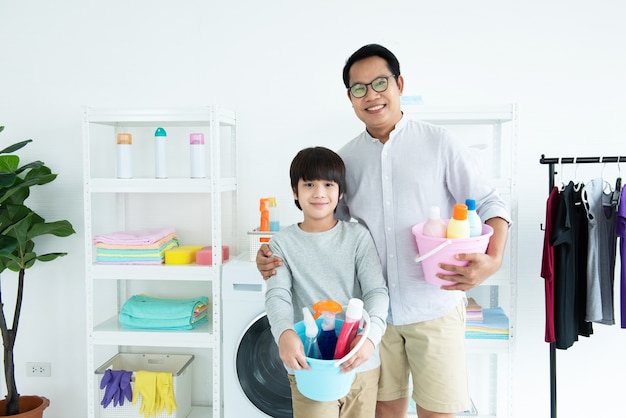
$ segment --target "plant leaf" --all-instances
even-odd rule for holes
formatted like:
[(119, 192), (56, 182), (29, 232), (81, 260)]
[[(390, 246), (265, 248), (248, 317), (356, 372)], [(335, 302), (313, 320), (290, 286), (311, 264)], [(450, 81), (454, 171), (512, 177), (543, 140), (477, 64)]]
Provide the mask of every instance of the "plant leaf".
[(32, 139), (27, 139), (29, 140), (22, 141), (9, 146), (4, 149), (0, 151), (0, 154), (6, 154), (14, 152), (20, 149), (29, 143), (32, 142)]
[(51, 261), (59, 257), (61, 257), (67, 255), (67, 253), (63, 252), (61, 253), (50, 253), (37, 256), (37, 260), (44, 262)]
[[(0, 198), (0, 203), (4, 202), (4, 201), (10, 197), (15, 193), (22, 190), (26, 190), (30, 187), (36, 185), (40, 185), (48, 183), (52, 181), (56, 178), (57, 174), (43, 174), (39, 173), (37, 176), (33, 177), (29, 176), (30, 172), (29, 172), (24, 180), (25, 181), (18, 182), (12, 187), (9, 188)], [(45, 167), (42, 167), (37, 170), (40, 170)], [(29, 195), (27, 193), (26, 197)]]
[(16, 249), (17, 245), (17, 239), (11, 236), (1, 235), (0, 236), (0, 255), (4, 256), (11, 253)]
[(0, 188), (6, 188), (11, 186), (15, 181), (17, 177), (15, 173), (10, 173), (0, 172)]
[(18, 156), (14, 155), (2, 155), (0, 158), (0, 172), (7, 173), (11, 173), (16, 171), (19, 165), (20, 160)]
[(37, 223), (33, 224), (29, 231), (27, 237), (29, 240), (41, 235), (50, 234), (60, 237), (66, 237), (76, 232), (75, 231), (69, 221), (65, 220), (46, 223)]

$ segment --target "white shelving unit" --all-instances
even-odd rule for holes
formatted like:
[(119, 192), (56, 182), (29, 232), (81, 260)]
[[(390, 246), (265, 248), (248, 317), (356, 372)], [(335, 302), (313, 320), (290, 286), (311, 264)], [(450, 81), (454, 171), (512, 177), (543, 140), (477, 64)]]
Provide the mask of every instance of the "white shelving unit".
[(492, 178), (495, 185), (504, 199), (508, 202), (514, 226), (510, 230), (505, 257), (501, 269), (481, 286), (469, 292), (467, 297), (474, 297), (483, 308), (502, 307), (509, 318), (509, 338), (500, 340), (496, 339), (467, 339), (468, 363), (470, 378), (470, 390), (476, 410), (463, 416), (473, 416), (495, 418), (504, 418), (512, 415), (512, 374), (516, 311), (517, 241), (516, 145), (517, 135), (517, 107), (511, 103), (503, 105), (473, 106), (443, 106), (407, 105), (403, 106), (404, 113), (412, 118), (443, 126), (467, 140), (471, 149), (477, 152), (484, 169)]
[[(185, 353), (194, 354), (192, 408), (189, 416), (194, 418), (221, 417), (221, 284), (222, 245), (229, 245), (231, 254), (236, 254), (236, 231), (233, 212), (236, 205), (236, 112), (213, 106), (162, 109), (85, 108), (83, 125), (85, 270), (87, 341), (87, 384), (88, 418), (99, 417), (98, 382), (94, 372), (103, 362), (118, 352)], [(105, 233), (159, 228), (171, 225), (175, 228), (181, 245), (212, 245), (212, 265), (110, 265), (95, 262), (94, 235)], [(117, 318), (120, 308), (129, 297), (138, 293), (146, 293), (156, 297), (185, 297), (208, 296), (210, 305), (209, 322), (188, 331), (153, 331), (122, 328)], [(122, 132), (131, 133), (133, 138), (133, 179), (116, 179), (116, 134)], [(202, 132), (205, 138), (207, 178), (191, 179), (189, 175), (189, 133)], [(154, 179), (154, 132), (158, 126), (166, 129), (168, 179)]]

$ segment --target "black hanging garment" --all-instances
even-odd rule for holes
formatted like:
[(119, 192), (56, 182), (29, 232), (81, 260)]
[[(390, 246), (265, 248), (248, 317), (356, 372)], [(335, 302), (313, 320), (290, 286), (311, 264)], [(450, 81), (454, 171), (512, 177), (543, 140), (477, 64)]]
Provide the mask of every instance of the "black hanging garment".
[[(586, 286), (586, 278), (582, 276), (586, 270), (580, 270), (580, 266), (586, 258), (586, 247), (582, 248), (586, 243), (586, 231), (580, 219), (581, 210), (580, 197), (580, 189), (571, 181), (561, 193), (561, 200), (558, 208), (552, 233), (552, 244), (554, 248), (554, 306), (556, 347), (560, 349), (566, 349), (572, 346), (578, 339), (578, 335), (588, 336), (592, 333), (591, 324), (585, 324), (585, 300), (581, 294), (581, 287)], [(580, 257), (581, 252), (585, 255), (584, 257)]]

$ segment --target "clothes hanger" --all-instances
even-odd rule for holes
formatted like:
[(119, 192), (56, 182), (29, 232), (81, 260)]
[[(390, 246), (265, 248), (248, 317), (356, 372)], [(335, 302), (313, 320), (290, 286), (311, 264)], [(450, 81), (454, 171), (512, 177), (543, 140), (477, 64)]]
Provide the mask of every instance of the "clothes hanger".
[(611, 185), (608, 181), (605, 180), (604, 175), (604, 171), (606, 167), (606, 163), (604, 163), (602, 167), (601, 173), (601, 177), (603, 194), (608, 195), (612, 195), (613, 193), (613, 189)]
[(618, 176), (616, 180), (615, 188), (613, 191), (611, 199), (611, 205), (615, 208), (619, 207), (621, 192), (621, 185), (622, 181), (621, 176), (621, 169), (619, 161), (619, 157), (617, 162), (618, 172)]
[(565, 184), (563, 180), (563, 174), (562, 176), (563, 170), (563, 162), (561, 158), (559, 158), (559, 169), (558, 173), (560, 186), (559, 187), (559, 191), (563, 191), (565, 188)]
[(577, 176), (579, 165), (576, 161), (574, 158), (575, 170), (573, 181), (574, 187), (573, 186), (574, 191), (578, 192), (580, 191), (582, 186), (583, 186), (583, 182), (579, 180)]

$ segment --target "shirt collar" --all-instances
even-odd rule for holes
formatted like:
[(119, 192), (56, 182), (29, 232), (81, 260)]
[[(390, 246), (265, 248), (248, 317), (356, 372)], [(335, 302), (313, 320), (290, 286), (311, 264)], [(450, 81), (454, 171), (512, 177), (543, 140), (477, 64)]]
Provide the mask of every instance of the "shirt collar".
[[(396, 135), (404, 129), (408, 122), (408, 118), (405, 116), (403, 112), (402, 111), (402, 116), (401, 118), (397, 123), (394, 128), (390, 133), (390, 137), (389, 138), (390, 140)], [(378, 138), (373, 137), (366, 129), (365, 131), (368, 139), (372, 142), (380, 142)]]

